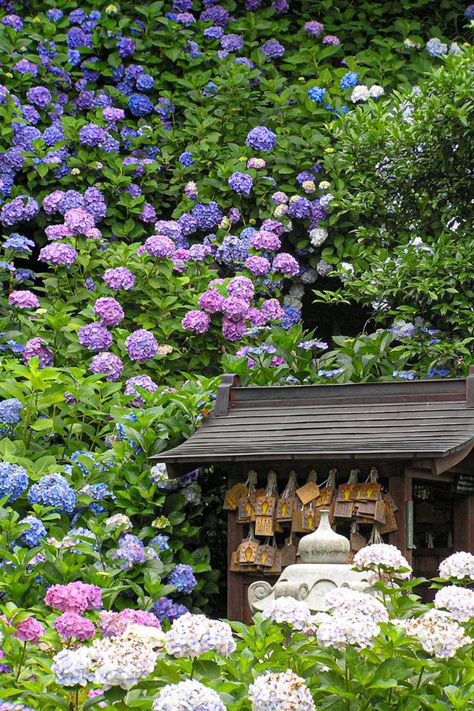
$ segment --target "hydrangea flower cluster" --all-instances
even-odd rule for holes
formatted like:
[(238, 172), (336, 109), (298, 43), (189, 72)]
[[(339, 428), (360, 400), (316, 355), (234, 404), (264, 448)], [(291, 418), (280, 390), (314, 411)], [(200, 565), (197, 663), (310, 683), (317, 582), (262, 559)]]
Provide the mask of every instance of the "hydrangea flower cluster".
[(297, 600), (291, 597), (282, 596), (274, 599), (270, 603), (266, 605), (262, 613), (263, 619), (270, 619), (278, 624), (286, 623), (301, 631), (307, 628), (310, 623), (311, 617), (311, 611), (305, 602)]
[(252, 704), (252, 711), (276, 711), (280, 709), (298, 709), (298, 711), (315, 711), (316, 707), (310, 692), (303, 679), (289, 669), (285, 672), (268, 672), (257, 677), (249, 689), (249, 698)]
[(470, 582), (474, 581), (474, 555), (471, 553), (462, 551), (453, 554), (441, 562), (439, 568), (439, 574), (442, 579), (452, 579), (458, 582)]
[(356, 613), (367, 617), (375, 622), (387, 622), (389, 618), (388, 612), (384, 605), (375, 597), (366, 593), (352, 590), (348, 588), (338, 588), (327, 593), (324, 600), (327, 609), (332, 611), (335, 616)]
[(50, 506), (59, 511), (69, 514), (73, 513), (76, 503), (76, 499), (74, 491), (63, 476), (57, 472), (43, 477), (36, 483), (31, 486), (28, 495), (28, 499), (31, 504), (40, 504), (44, 506)]
[(123, 634), (130, 625), (135, 624), (153, 627), (160, 629), (161, 627), (160, 622), (154, 614), (149, 612), (127, 608), (119, 612), (115, 612), (101, 611), (98, 626), (103, 637), (115, 637)]
[(168, 584), (175, 586), (178, 591), (185, 593), (191, 593), (197, 583), (195, 576), (194, 577), (192, 566), (185, 564), (177, 564), (170, 573), (167, 580)]
[(397, 620), (397, 624), (405, 629), (408, 636), (417, 638), (420, 642), (423, 649), (429, 654), (442, 659), (448, 659), (455, 655), (459, 649), (472, 642), (465, 634), (464, 630), (453, 618), (450, 614), (439, 610), (433, 609), (426, 613), (415, 619), (401, 620)]
[(50, 587), (47, 591), (45, 597), (45, 603), (57, 610), (64, 612), (73, 612), (79, 614), (83, 614), (86, 610), (95, 609), (100, 609), (102, 606), (102, 590), (97, 586), (76, 581), (65, 585), (58, 584)]
[(436, 608), (448, 610), (456, 621), (461, 622), (465, 622), (474, 618), (474, 591), (467, 588), (453, 585), (449, 585), (437, 591), (434, 599), (434, 603)]
[(398, 548), (392, 545), (381, 543), (366, 546), (356, 553), (353, 563), (356, 570), (369, 570), (378, 573), (381, 571), (403, 579), (411, 577), (412, 569), (408, 562), (401, 553)]
[(189, 711), (195, 709), (199, 709), (199, 711), (225, 711), (226, 708), (217, 693), (196, 680), (190, 679), (174, 684), (168, 684), (163, 687), (153, 703), (152, 711)]
[(348, 645), (352, 645), (358, 648), (369, 648), (373, 646), (375, 639), (380, 632), (380, 627), (374, 620), (357, 610), (348, 610), (341, 614), (340, 610), (336, 608), (333, 615), (328, 615), (321, 619), (316, 631), (318, 643), (323, 647), (334, 647), (337, 649), (343, 649)]
[(17, 499), (27, 490), (29, 483), (27, 472), (24, 468), (18, 465), (5, 462), (0, 462), (0, 498), (8, 496), (9, 498), (9, 502), (12, 503)]
[(228, 623), (216, 620), (212, 620), (201, 614), (196, 615), (185, 613), (173, 622), (172, 627), (166, 635), (166, 649), (169, 654), (176, 657), (197, 657), (210, 651), (214, 651), (224, 656), (229, 656), (236, 649), (236, 644), (233, 638), (231, 629)]

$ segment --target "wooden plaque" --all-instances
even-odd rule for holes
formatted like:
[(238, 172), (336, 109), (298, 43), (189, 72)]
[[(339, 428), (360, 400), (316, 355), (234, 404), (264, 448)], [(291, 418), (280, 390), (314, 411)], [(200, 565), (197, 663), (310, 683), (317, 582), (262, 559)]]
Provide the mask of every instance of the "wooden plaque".
[(256, 559), (256, 565), (268, 568), (272, 567), (275, 557), (276, 548), (268, 545), (262, 545), (258, 547)]
[(255, 563), (257, 552), (259, 545), (258, 541), (250, 540), (242, 541), (238, 549), (238, 559), (240, 564), (245, 564), (247, 565)]
[(302, 525), (305, 530), (314, 531), (319, 524), (321, 517), (319, 510), (315, 508), (309, 508), (303, 510), (302, 514)]
[(226, 492), (224, 502), (223, 508), (226, 510), (236, 510), (238, 507), (240, 499), (248, 495), (248, 490), (246, 485), (242, 483), (237, 483), (230, 489)]
[(276, 498), (268, 496), (259, 496), (255, 498), (254, 511), (256, 516), (273, 516), (274, 510), (275, 510)]
[(254, 512), (254, 505), (253, 507), (254, 500), (250, 497), (244, 497), (239, 500), (238, 505), (238, 509), (237, 522), (242, 524), (243, 523), (248, 523), (254, 520), (255, 517)]
[(283, 568), (287, 566), (296, 563), (297, 549), (297, 544), (291, 543), (291, 539), (286, 539), (285, 544), (281, 550), (281, 564)]
[(278, 499), (276, 507), (276, 521), (291, 521), (292, 519), (293, 508), (294, 508), (296, 501), (294, 497), (289, 498), (282, 498)]
[(318, 499), (317, 498), (316, 505), (319, 507), (325, 507), (331, 505), (335, 492), (335, 488), (329, 487), (321, 488)]
[(338, 518), (348, 518), (348, 519), (352, 518), (354, 511), (354, 502), (348, 501), (336, 501), (334, 511), (334, 516)]
[(255, 535), (260, 536), (272, 536), (274, 532), (273, 516), (255, 516)]
[(303, 505), (305, 505), (317, 499), (320, 494), (320, 490), (318, 485), (314, 482), (309, 482), (304, 485), (296, 490), (296, 494), (300, 500)]
[(375, 504), (374, 520), (380, 524), (386, 524), (386, 504), (382, 501), (376, 501)]

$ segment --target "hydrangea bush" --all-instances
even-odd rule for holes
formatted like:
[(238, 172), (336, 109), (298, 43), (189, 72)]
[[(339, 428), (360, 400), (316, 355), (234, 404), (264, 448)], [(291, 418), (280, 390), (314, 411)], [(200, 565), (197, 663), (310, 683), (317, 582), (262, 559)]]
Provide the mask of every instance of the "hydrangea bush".
[[(209, 413), (221, 371), (239, 373), (243, 383), (305, 383), (444, 376), (462, 371), (469, 360), (468, 308), (457, 308), (470, 294), (462, 268), (455, 268), (452, 284), (437, 286), (437, 296), (457, 290), (449, 311), (463, 315), (454, 347), (440, 333), (440, 310), (431, 292), (420, 312), (400, 300), (384, 269), (387, 248), (393, 249), (402, 276), (422, 259), (428, 272), (440, 254), (453, 255), (453, 239), (407, 244), (408, 225), (398, 240), (381, 189), (372, 200), (391, 238), (372, 234), (371, 250), (366, 249), (368, 219), (360, 220), (365, 178), (380, 182), (377, 153), (384, 138), (397, 181), (406, 143), (415, 150), (438, 111), (444, 130), (429, 137), (437, 152), (458, 141), (460, 159), (449, 164), (457, 186), (464, 167), (466, 83), (472, 10), (446, 0), (434, 11), (423, 2), (359, 2), (356, 9), (342, 2), (292, 7), (284, 0), (132, 2), (20, 2), (0, 0), (0, 54), (3, 70), (0, 88), (0, 282), (0, 597), (10, 632), (1, 668), (21, 681), (5, 701), (5, 709), (29, 683), (39, 685), (24, 703), (45, 708), (95, 707), (103, 688), (119, 704), (138, 703), (131, 686), (158, 668), (171, 684), (184, 682), (185, 659), (156, 667), (157, 648), (164, 648), (147, 614), (167, 627), (188, 614), (212, 610), (218, 592), (216, 567), (222, 567), (218, 502), (223, 498), (211, 471), (195, 470), (170, 480), (162, 466), (152, 467), (148, 457), (187, 438)], [(206, 704), (213, 709), (243, 698), (252, 682), (254, 703), (262, 705), (293, 678), (297, 702), (311, 709), (307, 673), (287, 660), (267, 678), (246, 680), (245, 693), (229, 670), (219, 701), (209, 688)], [(194, 617), (188, 628), (204, 631), (198, 680), (155, 697), (146, 692), (145, 708), (166, 708), (166, 699), (201, 697), (206, 657), (224, 649), (235, 656), (228, 629)], [(436, 600), (463, 625), (469, 602), (462, 591), (452, 590)], [(357, 146), (367, 126), (367, 150), (354, 177), (348, 167), (347, 135)], [(463, 217), (465, 191), (452, 189), (443, 217)], [(431, 221), (420, 198), (406, 216), (424, 233)], [(35, 667), (22, 672), (27, 643), (35, 644)], [(286, 611), (277, 609), (272, 618), (256, 626), (266, 634)], [(100, 604), (93, 605), (81, 585), (100, 591)], [(360, 330), (375, 309), (379, 328)], [(303, 629), (307, 612), (287, 607)], [(378, 618), (364, 639), (369, 642), (384, 621)], [(435, 209), (445, 183), (437, 170), (441, 190), (431, 199)], [(368, 252), (379, 280), (376, 286), (367, 262)], [(318, 636), (331, 640), (332, 622)], [(351, 638), (351, 628), (343, 625), (340, 634)], [(402, 148), (387, 133), (394, 128)]]
[(463, 586), (454, 585), (459, 569), (459, 553), (442, 562), (434, 604), (423, 604), (413, 590), (422, 580), (407, 578), (403, 559), (393, 546), (368, 545), (369, 556), (358, 558), (357, 568), (371, 573), (375, 566), (388, 575), (363, 592), (344, 588), (326, 593), (323, 610), (313, 615), (305, 602), (282, 596), (253, 618), (253, 625), (209, 619), (205, 615), (186, 613), (171, 622), (160, 623), (155, 609), (106, 609), (105, 589), (78, 581), (49, 587), (43, 603), (31, 611), (6, 603), (0, 622), (4, 635), (2, 665), (2, 698), (14, 708), (68, 709), (135, 708), (158, 711), (278, 711), (326, 708), (362, 710), (366, 708), (468, 710), (472, 705), (474, 629), (474, 576), (467, 572), (474, 556), (463, 552)]

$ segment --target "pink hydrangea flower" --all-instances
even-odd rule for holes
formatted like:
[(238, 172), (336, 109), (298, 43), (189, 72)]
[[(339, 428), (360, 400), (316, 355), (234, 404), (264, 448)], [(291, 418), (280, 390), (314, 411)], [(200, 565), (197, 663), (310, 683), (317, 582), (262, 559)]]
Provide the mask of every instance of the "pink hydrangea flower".
[(44, 626), (33, 617), (28, 617), (15, 624), (16, 629), (12, 636), (23, 642), (30, 642), (36, 645), (45, 632)]
[(63, 639), (67, 640), (73, 638), (80, 641), (84, 641), (93, 637), (95, 633), (95, 627), (91, 620), (81, 615), (74, 612), (65, 612), (57, 618), (54, 623), (55, 628)]
[(55, 585), (49, 588), (45, 596), (45, 603), (58, 610), (65, 612), (74, 612), (81, 614), (90, 609), (100, 609), (102, 606), (102, 589), (96, 586), (77, 581), (64, 585)]

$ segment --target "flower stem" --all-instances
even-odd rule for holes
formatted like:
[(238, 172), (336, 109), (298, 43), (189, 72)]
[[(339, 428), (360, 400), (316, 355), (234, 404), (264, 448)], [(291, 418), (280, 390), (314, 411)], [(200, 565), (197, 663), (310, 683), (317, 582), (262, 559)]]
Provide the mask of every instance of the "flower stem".
[(19, 664), (15, 680), (15, 685), (17, 684), (19, 679), (20, 675), (23, 665), (25, 659), (27, 642), (25, 641), (23, 645)]

